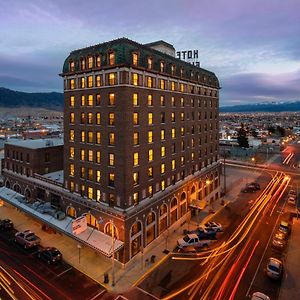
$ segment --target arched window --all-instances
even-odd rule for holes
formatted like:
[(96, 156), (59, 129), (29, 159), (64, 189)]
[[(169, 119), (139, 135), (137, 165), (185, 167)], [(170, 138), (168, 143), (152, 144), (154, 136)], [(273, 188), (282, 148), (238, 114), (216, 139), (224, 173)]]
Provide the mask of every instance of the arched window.
[(171, 202), (171, 206), (170, 219), (170, 225), (174, 224), (177, 221), (178, 217), (178, 202), (176, 198), (173, 198)]
[(21, 188), (19, 184), (15, 183), (13, 187), (13, 190), (17, 192), (17, 193), (21, 193)]
[(168, 221), (167, 206), (166, 204), (162, 204), (160, 207), (159, 212), (159, 234), (160, 234), (167, 229), (168, 225)]
[(76, 218), (77, 214), (75, 208), (72, 206), (68, 206), (66, 210), (66, 214), (71, 217), (74, 218)]
[(112, 229), (114, 229), (114, 236), (117, 240), (118, 238), (118, 232), (117, 227), (110, 222), (109, 221), (106, 225), (105, 223), (104, 231), (106, 234), (112, 236)]
[(156, 216), (154, 212), (150, 212), (147, 217), (146, 220), (146, 245), (147, 245), (153, 241), (155, 239), (156, 235)]
[(142, 224), (140, 221), (136, 221), (132, 226), (130, 232), (130, 250), (131, 254), (130, 256), (131, 258), (135, 256), (137, 253), (141, 251), (142, 243), (142, 237), (143, 239), (142, 230)]
[[(180, 208), (180, 215), (181, 217), (185, 215), (187, 211), (187, 203), (186, 194), (184, 191), (181, 195)], [(195, 188), (193, 185), (194, 191), (194, 195), (195, 193)]]

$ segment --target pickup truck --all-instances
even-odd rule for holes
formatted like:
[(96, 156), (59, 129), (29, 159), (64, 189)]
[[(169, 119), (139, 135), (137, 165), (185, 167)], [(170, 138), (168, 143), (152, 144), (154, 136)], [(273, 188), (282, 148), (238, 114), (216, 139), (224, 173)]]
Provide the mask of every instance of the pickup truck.
[(181, 248), (189, 246), (192, 246), (198, 248), (208, 246), (211, 242), (212, 244), (212, 240), (208, 239), (201, 239), (195, 234), (188, 234), (182, 238), (180, 238), (177, 242), (178, 247)]
[(25, 249), (34, 247), (39, 245), (41, 241), (42, 240), (31, 231), (30, 230), (26, 230), (22, 232), (17, 232), (15, 235), (15, 242), (20, 245), (24, 247)]

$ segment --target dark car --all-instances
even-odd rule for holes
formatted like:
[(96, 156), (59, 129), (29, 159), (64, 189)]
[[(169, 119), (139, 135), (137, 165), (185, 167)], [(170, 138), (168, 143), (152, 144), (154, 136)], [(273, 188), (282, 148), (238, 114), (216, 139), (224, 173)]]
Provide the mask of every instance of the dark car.
[(245, 186), (252, 188), (256, 190), (260, 190), (260, 186), (259, 183), (255, 182), (250, 182), (252, 183), (249, 183)]
[(43, 260), (49, 264), (54, 264), (58, 263), (62, 261), (62, 255), (60, 251), (57, 248), (53, 247), (48, 247), (39, 251), (37, 255), (38, 257), (39, 258)]
[(216, 231), (210, 228), (205, 228), (201, 226), (200, 226), (194, 230), (189, 231), (185, 231), (185, 234), (196, 234), (199, 238), (200, 239), (215, 239), (216, 237)]
[(256, 188), (255, 188), (252, 186), (247, 186), (241, 190), (241, 192), (246, 193), (252, 193), (256, 192)]
[(0, 220), (0, 230), (9, 230), (13, 229), (14, 225), (13, 227), (13, 222), (11, 220), (7, 219), (2, 219), (4, 220)]
[(277, 231), (274, 236), (272, 242), (272, 248), (276, 249), (277, 250), (281, 251), (286, 247), (287, 241), (287, 233), (284, 233), (280, 231)]

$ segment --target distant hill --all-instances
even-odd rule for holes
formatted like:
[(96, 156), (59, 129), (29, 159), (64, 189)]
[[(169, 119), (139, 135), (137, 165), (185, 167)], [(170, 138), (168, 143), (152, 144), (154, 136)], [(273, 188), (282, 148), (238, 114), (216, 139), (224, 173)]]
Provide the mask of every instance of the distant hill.
[(220, 112), (279, 112), (300, 111), (300, 101), (297, 101), (293, 102), (288, 102), (268, 103), (253, 104), (243, 105), (238, 105), (232, 106), (220, 107)]
[(0, 107), (34, 107), (50, 109), (61, 110), (63, 109), (63, 94), (55, 92), (45, 93), (30, 93), (15, 91), (6, 88), (0, 87)]

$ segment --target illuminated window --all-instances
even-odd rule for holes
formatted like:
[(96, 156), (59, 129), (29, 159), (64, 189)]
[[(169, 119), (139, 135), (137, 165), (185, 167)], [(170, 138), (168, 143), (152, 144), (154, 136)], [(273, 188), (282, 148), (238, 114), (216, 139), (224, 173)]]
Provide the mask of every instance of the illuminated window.
[(96, 78), (96, 86), (98, 87), (102, 86), (102, 82), (101, 75), (97, 75)]
[(150, 179), (153, 178), (153, 167), (149, 167), (148, 170), (148, 176)]
[(160, 64), (160, 72), (164, 72), (165, 65), (164, 62), (161, 61)]
[(82, 167), (80, 169), (80, 178), (85, 178), (85, 169), (86, 168)]
[(148, 143), (152, 143), (153, 141), (153, 131), (148, 131)]
[(73, 192), (74, 192), (75, 187), (74, 182), (75, 181), (70, 181), (70, 191)]
[(92, 168), (88, 168), (88, 180), (92, 181), (93, 179), (93, 169)]
[(102, 171), (98, 170), (96, 172), (96, 182), (100, 182), (101, 180), (101, 172)]
[(80, 80), (80, 86), (81, 88), (85, 88), (85, 77), (81, 77)]
[(153, 78), (151, 76), (147, 76), (147, 87), (152, 88), (153, 86)]
[(184, 98), (182, 98), (181, 97), (180, 102), (181, 107), (184, 107)]
[(96, 132), (96, 144), (101, 144), (101, 132)]
[(115, 162), (115, 155), (113, 153), (109, 153), (109, 164), (110, 166), (114, 166)]
[(114, 73), (109, 73), (109, 85), (115, 85), (116, 83), (116, 74)]
[(102, 95), (98, 94), (96, 96), (96, 106), (100, 106), (101, 104), (101, 96)]
[(81, 185), (81, 196), (83, 197), (85, 194), (85, 185)]
[(175, 139), (176, 137), (176, 130), (177, 129), (173, 128), (172, 127), (171, 134), (172, 139)]
[(72, 61), (70, 63), (70, 72), (74, 72), (75, 70), (75, 63), (76, 62)]
[(83, 94), (81, 97), (81, 106), (85, 106), (85, 97)]
[(70, 147), (69, 151), (69, 155), (70, 159), (74, 159), (74, 155), (75, 151), (74, 152), (74, 147)]
[(85, 142), (85, 131), (81, 131), (81, 142)]
[(115, 126), (115, 114), (113, 113), (109, 113), (109, 125), (113, 126), (114, 124)]
[(93, 162), (93, 150), (88, 150), (88, 160), (89, 162)]
[(109, 56), (109, 65), (114, 65), (115, 63), (115, 56), (114, 52), (110, 52), (108, 56)]
[(153, 189), (152, 185), (149, 185), (148, 187), (148, 191), (149, 197), (152, 197), (153, 195)]
[(75, 117), (74, 112), (71, 112), (70, 115), (70, 124), (74, 124), (75, 122)]
[(174, 97), (171, 97), (171, 106), (174, 107), (176, 106), (175, 99)]
[(100, 202), (101, 198), (101, 192), (102, 191), (98, 190), (95, 192), (97, 193), (96, 197), (96, 201), (99, 202)]
[(175, 170), (176, 166), (176, 162), (174, 158), (171, 163), (172, 169), (173, 170)]
[(180, 76), (183, 77), (184, 73), (184, 69), (182, 68), (180, 68)]
[(136, 111), (134, 114), (133, 112), (133, 125), (139, 125), (139, 115)]
[(171, 90), (174, 91), (175, 91), (175, 82), (171, 81)]
[(88, 196), (87, 194), (88, 199), (92, 200), (93, 198), (93, 188), (92, 187), (88, 187)]
[(70, 131), (70, 141), (73, 142), (74, 142), (74, 131), (72, 128)]
[(85, 68), (85, 59), (83, 58), (81, 58), (80, 61), (81, 70), (84, 70)]
[(150, 93), (148, 96), (148, 106), (153, 106), (153, 97)]
[(98, 151), (96, 153), (96, 163), (101, 163), (101, 153), (102, 152)]
[(160, 133), (161, 133), (161, 140), (165, 140), (165, 131), (163, 128)]
[(184, 92), (184, 84), (182, 83), (180, 83), (180, 92)]
[(149, 149), (148, 152), (148, 161), (151, 162), (153, 161), (153, 149)]
[(139, 77), (137, 73), (133, 73), (132, 76), (132, 84), (136, 86), (138, 85), (138, 81)]
[(113, 93), (109, 93), (109, 106), (114, 106), (115, 104), (115, 94)]
[(98, 55), (96, 57), (96, 66), (99, 67), (101, 66), (101, 57), (102, 56)]
[(93, 95), (88, 95), (88, 106), (93, 106)]
[(153, 61), (151, 57), (148, 57), (147, 61), (148, 69), (152, 69), (153, 67)]
[(137, 66), (138, 64), (138, 54), (137, 53), (133, 53), (132, 55), (132, 59), (133, 65)]
[(99, 112), (97, 113), (96, 114), (96, 124), (99, 125), (101, 124), (101, 113)]
[(109, 133), (109, 145), (114, 146), (115, 144), (115, 133)]
[(86, 123), (91, 124), (93, 123), (93, 114), (92, 113), (88, 113), (88, 121), (87, 119), (88, 122)]
[(148, 113), (148, 125), (153, 125), (153, 113)]
[(93, 132), (92, 131), (88, 131), (88, 143), (93, 143)]
[(108, 184), (109, 186), (114, 187), (115, 185), (115, 174), (113, 173), (109, 173)]
[(138, 95), (139, 94), (135, 93), (133, 95), (133, 106), (138, 106), (139, 104)]
[(165, 106), (165, 97), (164, 96), (160, 96), (160, 104), (161, 106)]
[(133, 195), (133, 201), (134, 205), (137, 205), (139, 202), (139, 193), (137, 192), (136, 191)]
[(89, 88), (93, 87), (93, 76), (89, 76), (87, 77), (88, 81), (87, 83)]
[(174, 122), (175, 122), (176, 118), (175, 117), (175, 112), (172, 112), (171, 115), (171, 121)]
[(70, 79), (70, 89), (75, 89), (75, 79)]
[(138, 145), (139, 143), (139, 133), (138, 132), (134, 132), (133, 135), (133, 143), (134, 145)]
[(185, 149), (185, 142), (183, 141), (181, 141), (181, 151), (184, 151)]
[(81, 124), (85, 124), (85, 114), (83, 111), (80, 116), (80, 122)]
[(74, 176), (75, 171), (74, 168), (74, 164), (70, 164), (70, 168), (69, 172), (70, 176)]
[(80, 154), (80, 158), (83, 162), (85, 159), (85, 150), (83, 149), (81, 149)]
[(184, 121), (184, 112), (181, 112), (180, 117), (181, 115), (181, 121)]
[(183, 167), (185, 160), (184, 156), (181, 156), (181, 164)]
[(173, 65), (171, 65), (171, 74), (174, 75), (175, 75), (175, 66)]
[(139, 153), (138, 152), (134, 152), (133, 157), (133, 165), (135, 166), (139, 165)]
[(191, 154), (191, 160), (194, 161), (195, 157), (195, 153), (193, 151)]
[(184, 127), (181, 127), (181, 136), (184, 136), (185, 131)]
[(164, 90), (165, 88), (165, 80), (164, 79), (160, 79), (159, 81), (159, 85), (160, 89)]
[(165, 180), (162, 180), (161, 183), (161, 190), (164, 191), (165, 189)]
[(91, 57), (88, 57), (88, 68), (93, 68), (93, 57), (89, 56)]
[(166, 150), (165, 146), (162, 146), (161, 149), (161, 157), (165, 157), (166, 155)]
[(163, 164), (165, 163), (161, 164), (161, 174), (164, 174), (165, 172), (165, 164)]
[(72, 96), (70, 98), (70, 107), (74, 107), (75, 105), (75, 98), (76, 97)]
[(134, 185), (138, 185), (139, 183), (139, 172), (134, 172), (133, 175), (133, 183)]

